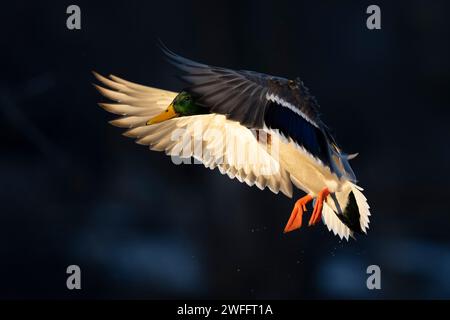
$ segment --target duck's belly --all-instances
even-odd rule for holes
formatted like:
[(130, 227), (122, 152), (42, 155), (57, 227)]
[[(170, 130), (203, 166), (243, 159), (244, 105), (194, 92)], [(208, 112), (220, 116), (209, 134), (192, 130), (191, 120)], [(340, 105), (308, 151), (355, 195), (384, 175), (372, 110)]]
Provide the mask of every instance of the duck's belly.
[(280, 159), (280, 163), (291, 175), (294, 178), (293, 181), (296, 186), (305, 192), (314, 196), (316, 195), (326, 187), (332, 192), (338, 191), (340, 187), (340, 181), (336, 175), (331, 173), (329, 169), (313, 160), (311, 157), (300, 150), (292, 143), (285, 143), (281, 142), (279, 146), (280, 150), (279, 155)]

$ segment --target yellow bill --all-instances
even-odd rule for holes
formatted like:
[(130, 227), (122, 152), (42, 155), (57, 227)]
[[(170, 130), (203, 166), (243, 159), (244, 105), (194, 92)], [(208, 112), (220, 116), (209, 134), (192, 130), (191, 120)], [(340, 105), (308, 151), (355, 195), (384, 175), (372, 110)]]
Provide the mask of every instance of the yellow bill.
[(152, 118), (146, 122), (146, 125), (150, 125), (162, 122), (178, 116), (178, 115), (175, 110), (172, 103), (171, 103), (166, 110), (156, 116)]

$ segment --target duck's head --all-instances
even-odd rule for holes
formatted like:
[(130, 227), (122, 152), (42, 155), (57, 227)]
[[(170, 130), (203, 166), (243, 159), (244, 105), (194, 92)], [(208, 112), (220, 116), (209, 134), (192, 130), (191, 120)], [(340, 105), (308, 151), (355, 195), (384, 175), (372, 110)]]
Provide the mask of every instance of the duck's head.
[(162, 122), (176, 117), (184, 116), (188, 116), (197, 114), (201, 114), (204, 108), (199, 107), (196, 103), (192, 95), (185, 91), (182, 91), (176, 96), (172, 102), (167, 108), (166, 110), (154, 117), (149, 120), (146, 124), (149, 125)]

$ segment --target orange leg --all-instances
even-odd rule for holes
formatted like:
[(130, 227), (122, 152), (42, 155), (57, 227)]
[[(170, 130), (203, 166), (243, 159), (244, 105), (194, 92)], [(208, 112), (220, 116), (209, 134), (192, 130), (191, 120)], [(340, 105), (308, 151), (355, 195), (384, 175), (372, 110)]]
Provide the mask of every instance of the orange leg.
[(318, 195), (316, 201), (313, 212), (309, 221), (309, 226), (315, 225), (316, 223), (320, 221), (322, 212), (323, 204), (323, 203), (326, 198), (330, 193), (328, 189), (329, 188), (324, 188)]
[(306, 210), (306, 204), (312, 200), (312, 198), (310, 195), (306, 195), (297, 201), (295, 204), (290, 217), (285, 227), (284, 232), (285, 233), (289, 232), (301, 227), (302, 223), (302, 216), (303, 214)]

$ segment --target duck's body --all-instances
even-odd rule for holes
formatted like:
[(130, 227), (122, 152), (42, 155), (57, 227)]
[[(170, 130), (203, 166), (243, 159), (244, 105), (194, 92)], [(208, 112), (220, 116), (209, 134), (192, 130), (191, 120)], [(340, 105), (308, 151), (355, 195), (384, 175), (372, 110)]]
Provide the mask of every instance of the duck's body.
[[(326, 167), (317, 165), (316, 161), (293, 143), (280, 143), (280, 158), (281, 166), (285, 168), (290, 174), (295, 186), (311, 196), (315, 197), (326, 187), (332, 193), (340, 191), (345, 180), (341, 180)], [(303, 165), (299, 165), (300, 162)]]
[(369, 208), (360, 188), (355, 185), (356, 179), (348, 161), (351, 157), (341, 152), (330, 132), (319, 117), (317, 103), (300, 80), (289, 80), (248, 71), (237, 71), (205, 65), (182, 58), (163, 48), (170, 61), (185, 73), (182, 77), (189, 85), (180, 94), (135, 84), (113, 76), (109, 79), (96, 74), (97, 79), (114, 91), (98, 87), (101, 93), (120, 104), (100, 104), (108, 111), (126, 116), (111, 123), (131, 129), (124, 135), (137, 138), (137, 143), (150, 145), (151, 149), (182, 157), (194, 157), (210, 168), (218, 168), (224, 174), (263, 189), (267, 187), (275, 193), (281, 192), (292, 198), (292, 184), (308, 194), (296, 202), (285, 232), (300, 228), (307, 202), (315, 199), (314, 211), (308, 224), (313, 225), (322, 219), (329, 229), (342, 238), (348, 239), (355, 232), (366, 232), (368, 225)]

